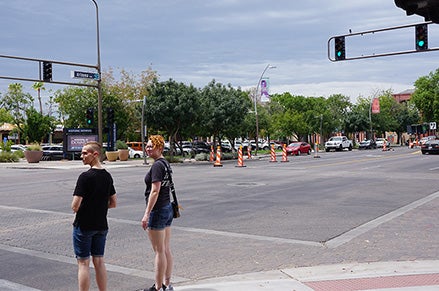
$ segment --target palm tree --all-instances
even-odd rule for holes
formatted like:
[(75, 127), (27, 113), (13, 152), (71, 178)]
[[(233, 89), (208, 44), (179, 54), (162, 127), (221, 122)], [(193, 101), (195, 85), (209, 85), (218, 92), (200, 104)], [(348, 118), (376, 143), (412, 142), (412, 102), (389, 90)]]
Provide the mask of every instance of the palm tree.
[(41, 115), (43, 113), (42, 110), (42, 103), (40, 93), (41, 90), (45, 90), (44, 83), (42, 82), (35, 82), (32, 87), (32, 88), (38, 92), (38, 96), (40, 111)]

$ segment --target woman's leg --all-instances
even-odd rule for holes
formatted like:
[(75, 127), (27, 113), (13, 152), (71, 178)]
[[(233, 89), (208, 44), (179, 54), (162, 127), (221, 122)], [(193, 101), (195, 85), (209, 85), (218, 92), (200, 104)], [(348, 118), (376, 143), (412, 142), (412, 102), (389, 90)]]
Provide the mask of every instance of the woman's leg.
[(165, 272), (167, 267), (167, 263), (165, 251), (165, 230), (154, 230), (148, 229), (148, 233), (153, 249), (155, 253), (155, 273), (156, 289), (160, 289), (163, 283), (163, 280), (165, 276)]
[(165, 254), (167, 263), (165, 273), (165, 283), (163, 283), (167, 286), (169, 286), (173, 269), (173, 257), (170, 246), (171, 232), (171, 227), (166, 227), (165, 230)]

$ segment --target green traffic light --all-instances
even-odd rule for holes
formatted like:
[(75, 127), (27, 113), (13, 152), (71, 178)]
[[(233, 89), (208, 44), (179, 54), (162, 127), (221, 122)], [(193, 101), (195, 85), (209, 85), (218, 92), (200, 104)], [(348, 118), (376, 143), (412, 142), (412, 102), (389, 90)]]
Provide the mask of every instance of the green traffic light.
[(425, 43), (422, 39), (421, 41), (418, 42), (418, 46), (420, 47), (424, 47)]
[(342, 54), (342, 52), (340, 51), (339, 52), (338, 50), (337, 55), (339, 58)]

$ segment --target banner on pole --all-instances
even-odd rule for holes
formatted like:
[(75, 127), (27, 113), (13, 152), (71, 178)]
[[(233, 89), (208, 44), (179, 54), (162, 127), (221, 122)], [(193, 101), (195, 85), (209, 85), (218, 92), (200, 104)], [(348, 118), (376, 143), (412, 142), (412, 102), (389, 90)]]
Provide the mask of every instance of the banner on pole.
[(377, 98), (373, 98), (372, 103), (372, 109), (371, 109), (373, 114), (376, 114), (380, 113), (380, 106), (379, 99)]
[(262, 79), (261, 80), (260, 86), (261, 90), (261, 102), (268, 102), (270, 98), (269, 93), (269, 78), (264, 78)]

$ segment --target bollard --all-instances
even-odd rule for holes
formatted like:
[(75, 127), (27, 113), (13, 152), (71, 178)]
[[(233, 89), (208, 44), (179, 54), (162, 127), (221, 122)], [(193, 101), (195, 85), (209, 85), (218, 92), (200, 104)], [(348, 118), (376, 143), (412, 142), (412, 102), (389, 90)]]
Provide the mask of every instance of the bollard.
[(245, 167), (244, 162), (243, 164), (243, 159), (242, 146), (240, 146), (238, 150), (238, 165), (235, 167)]
[(223, 165), (221, 163), (221, 147), (219, 146), (217, 147), (216, 158), (216, 162), (214, 163), (214, 167), (222, 167)]
[(274, 145), (271, 145), (271, 157), (270, 162), (277, 162), (276, 157), (276, 155)]
[(287, 157), (286, 144), (283, 144), (282, 153), (282, 161), (280, 162), (289, 162), (288, 158)]

